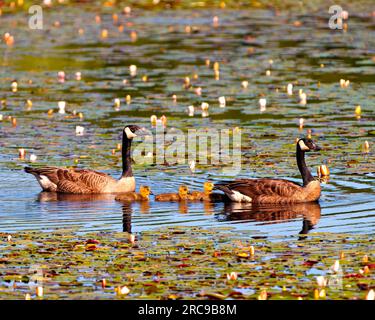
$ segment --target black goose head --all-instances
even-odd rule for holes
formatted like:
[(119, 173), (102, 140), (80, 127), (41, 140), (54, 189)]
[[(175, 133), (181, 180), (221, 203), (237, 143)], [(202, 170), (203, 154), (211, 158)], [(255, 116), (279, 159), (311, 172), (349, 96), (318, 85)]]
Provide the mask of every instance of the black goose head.
[(306, 152), (313, 151), (318, 151), (322, 149), (317, 145), (316, 145), (312, 139), (304, 138), (303, 138), (299, 140), (297, 144), (297, 148), (298, 148), (302, 151)]
[(132, 139), (138, 136), (142, 136), (147, 134), (147, 132), (145, 128), (140, 127), (137, 125), (127, 125), (124, 129), (124, 134), (128, 139)]

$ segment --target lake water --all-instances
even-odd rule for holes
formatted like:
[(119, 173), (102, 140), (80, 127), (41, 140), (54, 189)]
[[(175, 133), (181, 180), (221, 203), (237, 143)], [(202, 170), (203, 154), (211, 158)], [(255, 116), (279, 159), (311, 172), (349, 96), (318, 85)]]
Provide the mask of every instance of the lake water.
[[(276, 14), (274, 10), (249, 8), (237, 9), (187, 9), (149, 10), (136, 7), (130, 17), (119, 14), (119, 21), (114, 25), (112, 15), (114, 8), (101, 9), (101, 23), (95, 23), (96, 8), (86, 5), (74, 7), (64, 6), (44, 12), (44, 30), (30, 30), (27, 26), (27, 14), (20, 12), (0, 18), (0, 33), (10, 32), (16, 38), (13, 47), (0, 44), (0, 98), (5, 101), (0, 107), (3, 119), (0, 123), (0, 232), (9, 232), (28, 229), (49, 230), (62, 227), (79, 227), (81, 231), (98, 230), (123, 230), (135, 232), (167, 225), (185, 225), (209, 227), (232, 227), (263, 236), (292, 236), (315, 227), (313, 231), (375, 234), (375, 157), (373, 152), (375, 139), (375, 56), (374, 19), (364, 5), (349, 5), (350, 18), (347, 31), (328, 29), (328, 9), (320, 3), (315, 9), (306, 8), (302, 11), (282, 10)], [(242, 205), (157, 203), (124, 205), (113, 200), (113, 196), (79, 196), (40, 194), (40, 188), (34, 177), (23, 172), (23, 167), (29, 164), (29, 155), (33, 153), (38, 157), (34, 165), (76, 166), (103, 171), (117, 177), (121, 171), (120, 152), (112, 153), (120, 141), (120, 132), (126, 124), (137, 124), (151, 129), (150, 118), (152, 114), (168, 117), (168, 127), (182, 130), (211, 128), (219, 130), (238, 127), (242, 129), (242, 169), (238, 176), (282, 178), (300, 181), (294, 153), (294, 141), (311, 130), (312, 138), (324, 148), (321, 153), (308, 155), (307, 162), (315, 176), (317, 165), (327, 164), (331, 172), (329, 181), (323, 185), (320, 203), (278, 207), (251, 207)], [(194, 174), (190, 172), (188, 163), (164, 165), (142, 165), (135, 163), (134, 169), (138, 185), (149, 184), (154, 193), (175, 192), (180, 184), (187, 184), (192, 190), (201, 188), (205, 180), (235, 179), (222, 173), (221, 166), (198, 165)], [(298, 95), (299, 88), (307, 93), (307, 105), (300, 105)], [(67, 115), (58, 114), (57, 102), (66, 101)], [(220, 65), (220, 80), (215, 79), (213, 64), (216, 60)], [(209, 115), (202, 117), (201, 102), (209, 103)], [(26, 160), (18, 159), (18, 150), (21, 146), (27, 150)], [(137, 77), (129, 76), (129, 65), (137, 65)], [(260, 111), (259, 97), (267, 98), (266, 110)], [(84, 136), (75, 136), (76, 125), (85, 127)], [(286, 95), (287, 83), (294, 83), (294, 95)], [(66, 74), (65, 83), (58, 82), (57, 73), (63, 70)], [(217, 101), (220, 96), (226, 96), (227, 105), (222, 109)], [(196, 111), (194, 116), (189, 116), (186, 108), (194, 104)], [(10, 86), (15, 78), (18, 83), (18, 92), (12, 92)], [(113, 108), (114, 98), (121, 98), (120, 110)], [(351, 80), (347, 88), (340, 88), (340, 79)], [(190, 77), (192, 88), (184, 88), (184, 77)], [(362, 148), (366, 140), (370, 145), (370, 152), (364, 154)], [(9, 115), (18, 119), (15, 127), (8, 119)], [(218, 27), (212, 24), (213, 15), (219, 17)], [(361, 116), (355, 114), (356, 105), (361, 105)], [(109, 31), (107, 39), (101, 36), (103, 28)], [(83, 113), (83, 119), (72, 115), (74, 111)], [(299, 118), (305, 119), (304, 128), (299, 128)], [(82, 80), (75, 80), (75, 72), (81, 72)], [(32, 100), (32, 108), (24, 106), (27, 99)], [(249, 81), (247, 89), (240, 86), (243, 80)], [(200, 86), (203, 95), (198, 96), (195, 91)], [(124, 102), (127, 95), (131, 95), (131, 103)], [(46, 114), (51, 109), (55, 109), (53, 115)]]

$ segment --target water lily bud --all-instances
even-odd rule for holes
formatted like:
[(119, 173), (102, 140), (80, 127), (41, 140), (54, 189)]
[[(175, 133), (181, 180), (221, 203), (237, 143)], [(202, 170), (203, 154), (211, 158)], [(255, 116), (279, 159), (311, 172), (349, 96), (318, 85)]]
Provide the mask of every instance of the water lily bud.
[(213, 26), (216, 27), (219, 25), (219, 20), (218, 16), (214, 16), (213, 19)]
[(201, 96), (202, 92), (202, 88), (201, 87), (197, 87), (195, 90), (196, 95)]
[(227, 279), (228, 281), (233, 280), (233, 281), (237, 280), (238, 276), (237, 272), (232, 272), (229, 274), (227, 274)]
[(24, 148), (20, 148), (19, 150), (18, 148), (19, 156), (20, 159), (24, 159), (26, 154), (26, 150)]
[(213, 66), (214, 71), (219, 71), (219, 62), (215, 62)]
[(119, 98), (115, 98), (114, 101), (114, 107), (116, 108), (120, 108), (120, 105), (121, 103)]
[(258, 297), (258, 300), (267, 300), (267, 292), (264, 288), (264, 290), (262, 290)]
[(317, 171), (318, 177), (329, 176), (330, 174), (328, 167), (326, 165), (322, 165), (318, 167)]
[(173, 102), (177, 102), (177, 95), (173, 94), (175, 95), (172, 95), (172, 98)]
[(3, 116), (4, 115), (0, 114), (0, 121), (3, 121)]
[(361, 115), (361, 106), (359, 105), (357, 105), (355, 109), (355, 113), (357, 116)]
[(249, 82), (245, 80), (244, 81), (243, 80), (241, 84), (244, 89), (248, 88), (248, 86)]
[(80, 81), (81, 79), (81, 72), (76, 72), (75, 76), (77, 81)]
[(210, 65), (210, 59), (206, 59), (205, 62), (205, 64), (208, 68)]
[(132, 244), (136, 243), (135, 242), (135, 235), (133, 234), (129, 234), (129, 242)]
[(362, 259), (363, 264), (364, 263), (368, 263), (369, 260), (367, 255), (364, 255)]
[(43, 297), (43, 292), (44, 294), (43, 290), (43, 287), (39, 286), (36, 288), (36, 295), (39, 297)]
[(299, 96), (300, 98), (300, 104), (302, 105), (306, 105), (307, 103), (307, 97), (306, 93), (302, 92), (302, 94), (301, 92)]
[(150, 118), (151, 124), (152, 126), (156, 126), (157, 122), (157, 116), (156, 115), (152, 115)]
[(291, 83), (290, 82), (287, 86), (287, 94), (289, 95), (293, 95), (293, 84)]
[(270, 76), (271, 75), (271, 71), (270, 70), (266, 70), (266, 76)]
[(164, 115), (163, 114), (160, 118), (160, 120), (162, 123), (165, 128), (167, 124), (167, 117)]
[(363, 146), (363, 149), (364, 153), (369, 153), (370, 152), (370, 148), (368, 140), (367, 142), (366, 140)]
[(103, 38), (107, 38), (108, 36), (108, 30), (107, 29), (103, 29), (101, 32), (101, 37)]
[(131, 14), (131, 7), (127, 6), (126, 7), (125, 6), (123, 10), (124, 14), (129, 15)]
[(106, 280), (107, 279), (103, 279), (102, 278), (101, 283), (102, 288), (105, 288), (107, 283)]
[(29, 293), (25, 294), (25, 300), (31, 300), (31, 297)]
[(26, 105), (30, 110), (32, 106), (32, 101), (29, 99), (27, 100), (26, 101)]
[(255, 252), (255, 250), (254, 246), (250, 246), (250, 250), (248, 251), (250, 251), (250, 255), (253, 256), (254, 256)]
[(116, 291), (118, 295), (125, 295), (129, 294), (130, 291), (128, 287), (126, 286), (121, 286), (123, 287), (118, 287)]
[(31, 154), (29, 159), (31, 163), (32, 162), (35, 162), (37, 160), (37, 156), (35, 154)]
[(195, 167), (196, 163), (195, 160), (191, 160), (190, 162), (189, 160), (189, 167), (191, 172), (194, 173), (195, 171)]
[(299, 120), (299, 128), (302, 129), (304, 125), (304, 120), (305, 119), (301, 118)]
[(130, 33), (130, 37), (133, 43), (134, 42), (137, 40), (137, 32), (135, 31), (131, 31)]
[(131, 102), (131, 96), (129, 95), (127, 95), (125, 99), (127, 104), (130, 104)]
[(12, 236), (10, 235), (7, 236), (7, 240), (9, 243), (12, 239)]
[(12, 81), (11, 86), (12, 92), (17, 92), (18, 88), (18, 84), (17, 81), (13, 80), (15, 81)]
[(130, 73), (130, 74), (132, 77), (136, 76), (137, 72), (137, 66), (135, 65), (130, 65), (129, 69)]

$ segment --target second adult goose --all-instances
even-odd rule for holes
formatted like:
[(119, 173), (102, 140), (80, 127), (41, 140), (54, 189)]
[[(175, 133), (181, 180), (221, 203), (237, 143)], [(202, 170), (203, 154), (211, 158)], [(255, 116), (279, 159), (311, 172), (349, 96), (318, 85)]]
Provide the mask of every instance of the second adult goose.
[(297, 142), (296, 153), (297, 164), (303, 180), (302, 186), (294, 182), (282, 179), (240, 179), (230, 182), (219, 183), (215, 185), (215, 189), (223, 191), (230, 200), (236, 202), (269, 203), (291, 203), (310, 202), (317, 201), (320, 197), (321, 191), (320, 182), (314, 179), (305, 162), (305, 153), (313, 150), (317, 151), (321, 149), (310, 139), (301, 139)]
[(56, 167), (45, 167), (37, 168), (25, 167), (26, 172), (34, 175), (44, 191), (55, 192), (81, 194), (108, 193), (122, 193), (135, 191), (136, 184), (131, 165), (131, 145), (132, 139), (138, 135), (144, 135), (146, 130), (135, 125), (128, 125), (123, 129), (122, 152), (122, 176), (117, 180), (107, 174), (87, 169), (71, 169)]

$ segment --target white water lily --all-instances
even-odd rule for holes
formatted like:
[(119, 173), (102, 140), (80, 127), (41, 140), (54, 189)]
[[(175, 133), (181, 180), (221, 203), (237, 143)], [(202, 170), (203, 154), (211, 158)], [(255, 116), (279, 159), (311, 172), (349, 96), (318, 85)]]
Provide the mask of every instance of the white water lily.
[(204, 111), (208, 110), (209, 106), (209, 104), (205, 102), (202, 102), (201, 107), (202, 110)]
[(59, 101), (58, 104), (59, 111), (57, 111), (61, 114), (65, 114), (65, 112), (66, 102), (64, 101)]
[(259, 99), (260, 111), (264, 111), (266, 110), (266, 106), (267, 102), (266, 98), (261, 98)]
[(194, 116), (194, 113), (195, 109), (193, 105), (189, 105), (191, 106), (188, 106), (188, 114), (190, 117)]
[(318, 286), (321, 287), (326, 287), (327, 283), (327, 279), (323, 276), (317, 276), (316, 278)]
[(226, 105), (226, 100), (225, 96), (222, 96), (218, 98), (219, 103), (220, 107), (225, 107)]
[(118, 295), (126, 295), (130, 293), (130, 289), (126, 286), (121, 286), (123, 287), (118, 287), (117, 290), (116, 289)]
[(301, 118), (299, 120), (299, 127), (302, 129), (304, 125), (304, 120), (305, 119)]
[(241, 84), (244, 89), (248, 88), (248, 86), (249, 82), (245, 80), (244, 81), (243, 80)]
[(367, 294), (366, 296), (366, 300), (375, 300), (375, 292), (372, 288)]
[(331, 266), (331, 270), (336, 273), (340, 270), (340, 264), (339, 260), (336, 260), (334, 264)]
[(116, 108), (120, 108), (120, 106), (121, 102), (119, 98), (115, 98), (114, 101), (114, 107)]
[(77, 136), (79, 136), (83, 135), (84, 131), (85, 128), (81, 126), (76, 126), (75, 131)]

